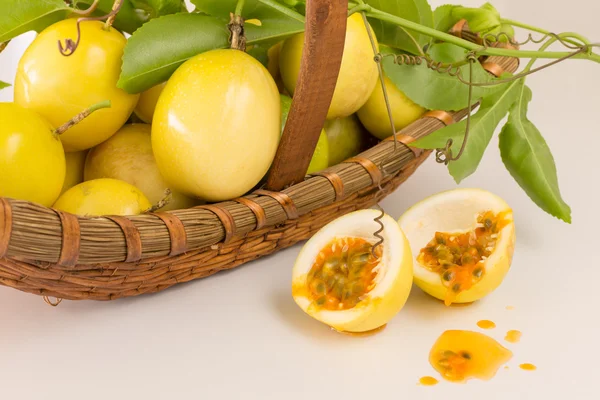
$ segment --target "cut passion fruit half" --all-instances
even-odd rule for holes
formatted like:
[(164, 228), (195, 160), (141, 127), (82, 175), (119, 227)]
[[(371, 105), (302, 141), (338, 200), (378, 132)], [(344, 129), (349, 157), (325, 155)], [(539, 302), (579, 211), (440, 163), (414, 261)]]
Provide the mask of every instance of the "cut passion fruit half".
[(455, 303), (469, 303), (481, 299), (496, 289), (502, 282), (510, 267), (514, 250), (515, 234), (512, 211), (506, 202), (490, 192), (478, 189), (455, 189), (434, 195), (414, 205), (399, 219), (399, 224), (408, 237), (415, 258), (414, 278), (415, 284), (427, 293), (443, 301), (448, 305)]
[(400, 311), (407, 299), (412, 285), (412, 256), (409, 244), (404, 234), (395, 220), (386, 214), (382, 219), (383, 230), (380, 234), (384, 240), (382, 244), (374, 246), (380, 240), (373, 234), (381, 227), (374, 219), (380, 216), (382, 212), (375, 210), (361, 210), (340, 217), (319, 230), (304, 246), (297, 259), (293, 269), (292, 292), (294, 300), (302, 310), (312, 317), (342, 332), (367, 332), (381, 327)]

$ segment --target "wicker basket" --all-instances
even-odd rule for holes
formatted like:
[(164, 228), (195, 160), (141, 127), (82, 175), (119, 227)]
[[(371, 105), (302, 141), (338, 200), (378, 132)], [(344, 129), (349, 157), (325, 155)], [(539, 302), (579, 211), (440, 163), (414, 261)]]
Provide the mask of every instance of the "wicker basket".
[[(431, 111), (397, 135), (402, 144), (384, 140), (355, 157), (312, 176), (304, 176), (331, 100), (342, 56), (347, 8), (347, 0), (313, 0), (307, 2), (306, 39), (299, 82), (287, 123), (266, 187), (235, 200), (169, 212), (159, 212), (129, 217), (82, 218), (25, 201), (0, 198), (0, 284), (48, 298), (106, 300), (157, 292), (176, 284), (208, 276), (222, 270), (232, 268), (305, 240), (330, 221), (354, 210), (371, 207), (394, 190), (413, 173), (429, 154), (407, 146), (409, 142), (465, 117), (466, 110), (454, 113)], [(483, 64), (490, 73), (517, 70), (519, 60), (491, 57)]]

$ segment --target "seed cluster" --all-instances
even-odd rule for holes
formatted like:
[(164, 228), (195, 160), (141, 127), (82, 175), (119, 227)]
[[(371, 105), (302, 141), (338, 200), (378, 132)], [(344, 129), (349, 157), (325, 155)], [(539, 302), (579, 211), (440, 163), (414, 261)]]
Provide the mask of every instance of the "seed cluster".
[(444, 350), (437, 354), (436, 364), (441, 369), (442, 373), (446, 379), (457, 381), (461, 381), (464, 380), (469, 369), (469, 364), (472, 359), (471, 353), (464, 351), (456, 352), (449, 350)]
[(323, 248), (319, 253), (308, 275), (307, 284), (309, 292), (315, 306), (329, 310), (343, 310), (353, 308), (362, 300), (364, 295), (373, 289), (382, 253), (380, 245), (375, 249), (376, 257), (372, 253), (373, 245), (362, 238), (336, 238)]
[(506, 224), (503, 213), (498, 214), (488, 211), (477, 216), (477, 226), (474, 230), (459, 234), (436, 232), (433, 239), (421, 250), (417, 258), (419, 263), (430, 270), (440, 275), (442, 282), (448, 289), (445, 302), (449, 306), (460, 292), (468, 289), (481, 280), (485, 273), (484, 265), (485, 261), (495, 249), (498, 233)]

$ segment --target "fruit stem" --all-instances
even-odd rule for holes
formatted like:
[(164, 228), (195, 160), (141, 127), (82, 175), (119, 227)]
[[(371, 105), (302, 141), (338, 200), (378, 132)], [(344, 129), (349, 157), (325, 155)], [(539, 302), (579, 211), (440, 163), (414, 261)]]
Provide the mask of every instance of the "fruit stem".
[(230, 13), (230, 23), (228, 24), (228, 28), (230, 32), (230, 37), (231, 49), (246, 51), (246, 38), (244, 32), (244, 20), (241, 15), (237, 14)]
[(62, 134), (72, 127), (79, 123), (90, 115), (94, 112), (100, 109), (107, 108), (111, 107), (111, 101), (107, 100), (96, 104), (83, 111), (61, 126), (54, 131), (55, 134), (60, 135)]
[(96, 9), (98, 5), (100, 0), (94, 0), (94, 1), (88, 8), (84, 10), (80, 10), (75, 8), (71, 10), (72, 13), (83, 16), (87, 16), (94, 12)]
[(113, 4), (112, 10), (107, 19), (105, 23), (104, 28), (105, 30), (109, 30), (112, 26), (117, 15), (121, 8), (123, 4), (124, 0), (115, 0)]
[(242, 15), (242, 11), (244, 6), (245, 0), (238, 0), (237, 3), (235, 11), (235, 15), (241, 16)]
[(163, 208), (167, 205), (169, 204), (172, 199), (172, 194), (171, 190), (167, 188), (164, 193), (166, 195), (155, 205), (154, 205), (144, 212), (144, 213), (151, 212), (155, 212)]
[(0, 45), (0, 53), (5, 49), (10, 42), (10, 40), (9, 40), (5, 42), (1, 42)]

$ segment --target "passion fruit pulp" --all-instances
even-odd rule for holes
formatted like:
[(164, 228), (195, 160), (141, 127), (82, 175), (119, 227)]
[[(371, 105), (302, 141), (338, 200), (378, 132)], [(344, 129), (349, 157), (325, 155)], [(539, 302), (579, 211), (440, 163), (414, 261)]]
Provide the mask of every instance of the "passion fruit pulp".
[(384, 227), (381, 233), (384, 242), (378, 245), (379, 239), (373, 235), (380, 226), (373, 220), (381, 214), (375, 210), (361, 210), (343, 216), (326, 225), (307, 242), (299, 254), (293, 269), (292, 294), (295, 301), (302, 310), (312, 317), (336, 330), (344, 332), (367, 332), (381, 327), (386, 324), (402, 309), (409, 295), (412, 283), (412, 256), (409, 244), (397, 223), (390, 217), (386, 215), (380, 220)]
[(513, 216), (510, 207), (499, 197), (487, 191), (479, 189), (455, 189), (434, 195), (413, 206), (400, 218), (399, 223), (409, 239), (415, 259), (415, 284), (430, 295), (444, 301), (447, 306), (453, 303), (468, 303), (481, 299), (495, 290), (502, 282), (509, 270), (513, 255), (515, 238)]

